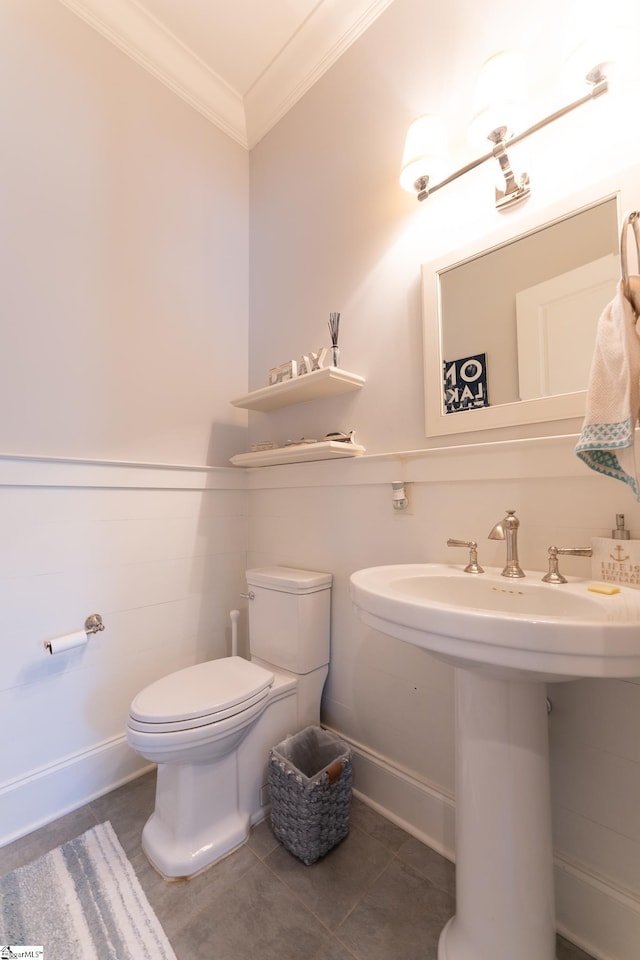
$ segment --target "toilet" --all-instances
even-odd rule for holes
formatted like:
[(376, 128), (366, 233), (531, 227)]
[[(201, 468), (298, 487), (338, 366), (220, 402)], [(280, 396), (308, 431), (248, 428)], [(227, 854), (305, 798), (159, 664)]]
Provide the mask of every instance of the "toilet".
[(137, 694), (131, 703), (126, 733), (129, 745), (140, 755), (157, 764), (156, 806), (142, 832), (142, 847), (153, 866), (168, 879), (189, 878), (232, 852), (247, 839), (250, 828), (268, 814), (267, 765), (269, 749), (290, 734), (319, 723), (321, 695), (328, 671), (330, 651), (330, 620), (331, 574), (277, 566), (247, 570), (251, 661), (234, 656), (193, 665), (157, 680)]

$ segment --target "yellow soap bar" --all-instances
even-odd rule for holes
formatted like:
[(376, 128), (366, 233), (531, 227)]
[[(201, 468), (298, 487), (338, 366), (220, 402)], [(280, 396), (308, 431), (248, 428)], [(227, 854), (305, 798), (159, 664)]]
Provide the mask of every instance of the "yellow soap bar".
[(620, 592), (620, 587), (613, 584), (597, 582), (588, 585), (587, 589), (592, 592), (608, 595), (613, 595)]

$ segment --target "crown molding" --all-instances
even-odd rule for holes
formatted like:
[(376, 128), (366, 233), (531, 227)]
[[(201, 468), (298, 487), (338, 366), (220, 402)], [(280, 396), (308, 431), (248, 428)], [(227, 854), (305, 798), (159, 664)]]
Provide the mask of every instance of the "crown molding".
[(242, 97), (159, 22), (133, 0), (60, 0), (61, 3), (159, 80), (244, 148), (248, 146)]
[(324, 0), (290, 40), (270, 66), (247, 93), (244, 100), (249, 146), (253, 147), (302, 97), (391, 4), (392, 0), (328, 0)]
[(243, 98), (240, 94), (134, 0), (60, 0), (61, 3), (168, 87), (232, 139), (247, 149), (251, 149), (317, 81), (394, 0), (323, 0)]

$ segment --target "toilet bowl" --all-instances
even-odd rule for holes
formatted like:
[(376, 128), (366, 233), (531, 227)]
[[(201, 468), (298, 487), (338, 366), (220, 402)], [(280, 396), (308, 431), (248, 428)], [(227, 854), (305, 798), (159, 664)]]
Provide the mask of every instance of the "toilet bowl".
[(328, 672), (331, 575), (282, 567), (269, 567), (248, 571), (251, 661), (235, 656), (198, 664), (163, 677), (141, 691), (131, 703), (127, 727), (127, 741), (137, 753), (158, 765), (155, 809), (143, 829), (142, 846), (154, 867), (167, 878), (191, 877), (233, 851), (246, 840), (251, 827), (268, 813), (267, 768), (268, 749), (286, 736), (319, 721), (321, 693)]
[(206, 759), (211, 756), (222, 757), (237, 746), (248, 728), (265, 709), (274, 675), (262, 667), (236, 656), (203, 663), (180, 670), (153, 683), (136, 696), (131, 704), (128, 725), (128, 743), (142, 756), (157, 763)]

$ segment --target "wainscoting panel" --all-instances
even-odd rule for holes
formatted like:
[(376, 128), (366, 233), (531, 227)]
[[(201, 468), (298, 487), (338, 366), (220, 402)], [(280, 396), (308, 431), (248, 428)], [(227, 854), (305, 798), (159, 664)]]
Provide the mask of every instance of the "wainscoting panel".
[[(348, 461), (238, 470), (0, 458), (0, 522), (9, 534), (0, 574), (0, 654), (7, 669), (1, 678), (0, 726), (16, 735), (0, 762), (0, 822), (16, 836), (134, 775), (141, 767), (122, 739), (128, 702), (140, 686), (176, 668), (229, 652), (229, 608), (242, 609), (241, 645), (246, 652), (246, 605), (240, 600), (246, 566), (279, 563), (333, 573), (331, 665), (323, 703), (323, 721), (354, 746), (356, 790), (364, 800), (449, 857), (454, 851), (453, 669), (421, 651), (368, 629), (352, 612), (348, 577), (358, 568), (384, 563), (425, 561), (459, 564), (462, 558), (445, 545), (448, 537), (477, 539), (483, 566), (500, 566), (505, 546), (487, 539), (489, 528), (511, 508), (518, 509), (521, 561), (529, 576), (541, 575), (550, 544), (582, 544), (607, 533), (621, 508), (633, 535), (640, 536), (640, 507), (611, 482), (586, 470), (574, 456), (575, 436), (388, 454)], [(634, 733), (640, 726), (640, 683), (579, 681), (549, 686), (554, 708), (550, 718), (557, 918), (560, 931), (601, 960), (636, 960), (640, 933), (640, 825), (635, 803), (640, 789), (640, 754)], [(77, 628), (91, 611), (103, 614), (107, 629), (79, 651), (46, 658), (42, 644), (48, 637)], [(405, 480), (410, 503), (406, 512), (392, 510), (391, 481)], [(566, 557), (566, 574), (589, 577), (589, 559)]]
[[(0, 757), (0, 843), (26, 832), (135, 776), (147, 765), (128, 748), (124, 735), (129, 703), (137, 691), (160, 676), (203, 660), (226, 655), (230, 649), (230, 609), (241, 606), (239, 595), (245, 588), (247, 521), (246, 477), (242, 471), (222, 468), (64, 460), (0, 456), (0, 523), (4, 534), (0, 557), (0, 729), (7, 731)], [(106, 627), (84, 645), (52, 657), (45, 649), (45, 641), (81, 629), (91, 613), (100, 613)]]
[(130, 750), (125, 738), (121, 735), (82, 752), (63, 758), (0, 786), (0, 821), (3, 826), (2, 844), (8, 843), (100, 796), (152, 768), (149, 764)]

